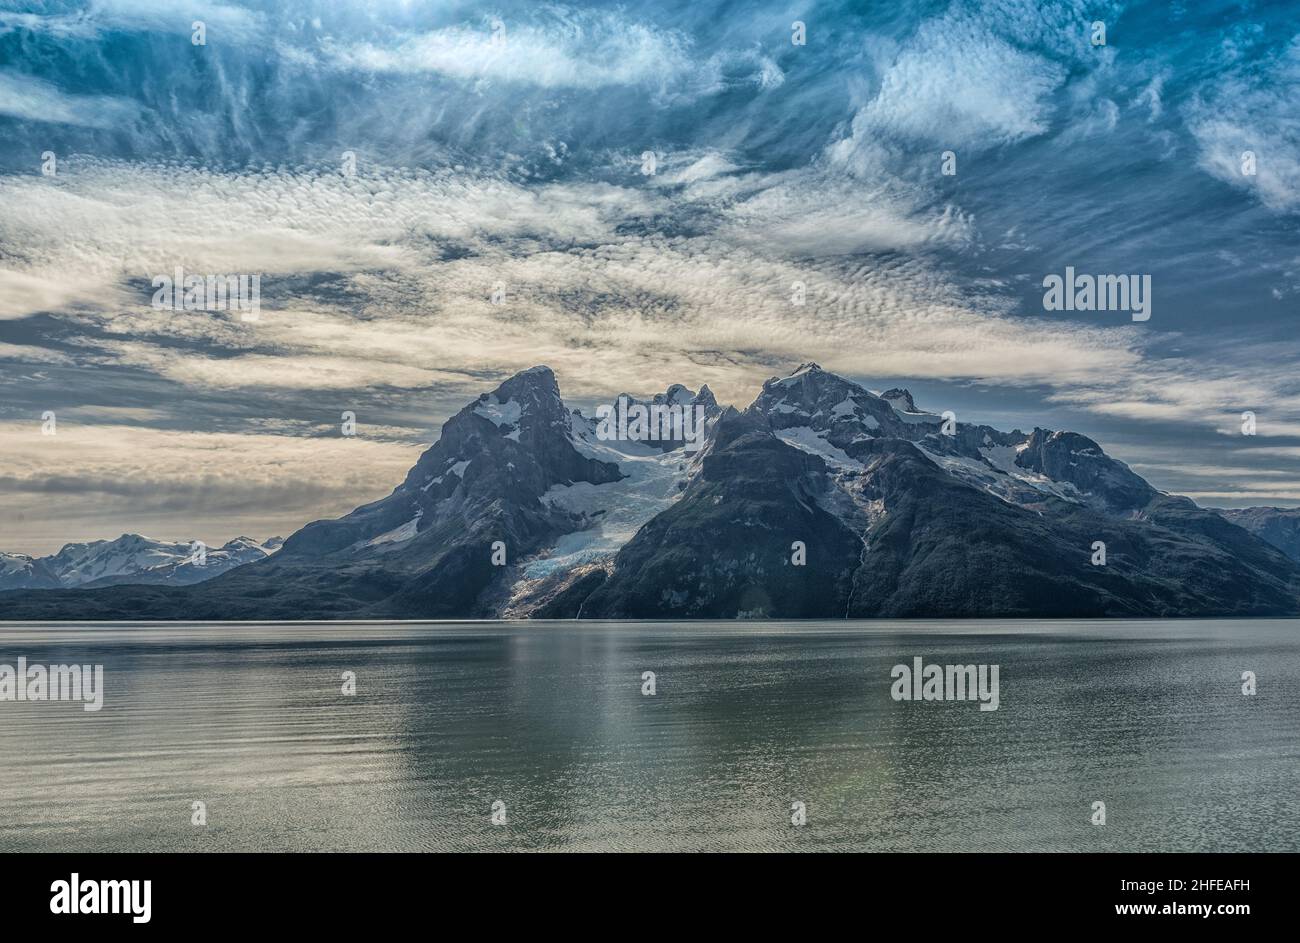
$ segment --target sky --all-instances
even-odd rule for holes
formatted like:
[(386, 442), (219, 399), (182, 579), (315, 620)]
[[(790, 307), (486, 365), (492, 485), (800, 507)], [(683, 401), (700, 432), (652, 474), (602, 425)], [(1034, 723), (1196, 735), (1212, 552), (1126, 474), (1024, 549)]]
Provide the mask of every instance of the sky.
[[(764, 382), (811, 360), (875, 389), (905, 385), (922, 408), (1008, 429), (1065, 428), (1091, 436), (1158, 487), (1219, 507), (1300, 504), (1300, 10), (1293, 3), (791, 2), (492, 3), (124, 0), (0, 3), (0, 550), (38, 554), (131, 531), (173, 541), (281, 534), (388, 494), (449, 415), (517, 370), (548, 363), (572, 406), (706, 382), (723, 402), (748, 405)], [(1043, 279), (1070, 266), (1080, 273), (1150, 275), (1152, 313), (1045, 310)], [(155, 308), (153, 279), (180, 266), (190, 273), (259, 275), (260, 315)], [(357, 436), (340, 435), (342, 412), (356, 413)], [(1255, 435), (1241, 434), (1246, 410), (1256, 414)]]

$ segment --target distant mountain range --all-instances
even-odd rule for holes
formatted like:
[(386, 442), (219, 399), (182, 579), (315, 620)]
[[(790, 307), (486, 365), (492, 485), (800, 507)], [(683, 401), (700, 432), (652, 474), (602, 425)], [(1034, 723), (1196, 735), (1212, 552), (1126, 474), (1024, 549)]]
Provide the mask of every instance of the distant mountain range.
[(541, 365), (518, 374), (458, 411), (391, 494), (338, 519), (312, 522), (275, 547), (241, 539), (209, 553), (203, 575), (187, 570), (188, 544), (159, 544), (134, 536), (67, 548), (50, 558), (0, 556), (0, 619), (650, 618), (1129, 617), (1300, 615), (1300, 512), (1266, 507), (1219, 513), (1155, 489), (1085, 435), (1044, 429), (1005, 432), (920, 410), (904, 388), (877, 393), (808, 363), (789, 376), (770, 380), (746, 410), (720, 406), (706, 386), (696, 393), (679, 384), (647, 400), (625, 399), (653, 420), (687, 410), (705, 423), (699, 442), (680, 435), (646, 441), (643, 428), (619, 426), (565, 407), (553, 371)]
[(277, 536), (261, 543), (242, 535), (219, 547), (198, 552), (195, 542), (172, 542), (155, 540), (136, 534), (125, 534), (115, 539), (66, 544), (58, 553), (43, 557), (0, 552), (0, 590), (72, 588), (91, 588), (119, 584), (188, 585), (216, 577), (236, 567), (269, 556), (284, 542)]
[(1223, 510), (1219, 511), (1225, 518), (1249, 531), (1282, 551), (1293, 559), (1300, 560), (1300, 508), (1252, 507), (1250, 508)]

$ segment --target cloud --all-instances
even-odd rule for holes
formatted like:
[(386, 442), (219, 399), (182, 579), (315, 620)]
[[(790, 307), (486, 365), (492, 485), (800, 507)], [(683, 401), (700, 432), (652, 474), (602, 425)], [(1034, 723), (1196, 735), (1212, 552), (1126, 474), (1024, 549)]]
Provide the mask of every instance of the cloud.
[[(1078, 384), (1049, 393), (1049, 401), (1081, 406), (1093, 414), (1146, 423), (1172, 423), (1182, 428), (1188, 443), (1220, 437), (1239, 443), (1255, 455), (1269, 455), (1262, 443), (1300, 436), (1300, 396), (1288, 363), (1300, 355), (1300, 345), (1279, 343), (1266, 349), (1247, 341), (1225, 341), (1217, 346), (1213, 362), (1174, 357), (1164, 358), (1146, 357), (1132, 369), (1119, 373), (1112, 382), (1099, 384), (1083, 378)], [(1248, 437), (1242, 435), (1242, 414), (1247, 411), (1256, 412), (1256, 434)]]
[(266, 21), (262, 14), (240, 6), (199, 0), (93, 0), (86, 9), (70, 14), (53, 13), (48, 15), (0, 13), (0, 24), (9, 22), (33, 32), (46, 32), (62, 37), (93, 38), (108, 30), (171, 32), (183, 37), (188, 43), (193, 21), (202, 21), (214, 32), (214, 39), (233, 37), (243, 39), (253, 38)]
[(27, 364), (50, 364), (73, 365), (74, 359), (60, 352), (33, 345), (22, 345), (0, 342), (0, 362), (7, 362)]
[[(1253, 192), (1266, 207), (1277, 212), (1291, 212), (1300, 207), (1300, 123), (1296, 119), (1294, 90), (1300, 82), (1300, 35), (1296, 35), (1280, 54), (1267, 61), (1242, 64), (1207, 83), (1186, 109), (1186, 122), (1200, 148), (1198, 162), (1205, 172), (1237, 189)], [(1255, 154), (1255, 174), (1244, 174), (1244, 152)]]
[(720, 237), (779, 256), (813, 258), (942, 246), (958, 247), (970, 244), (975, 230), (969, 217), (951, 205), (934, 208), (923, 206), (923, 197), (890, 179), (871, 185), (815, 170), (772, 178), (769, 185), (726, 208), (719, 229)]
[(311, 436), (205, 433), (156, 429), (108, 422), (83, 423), (61, 418), (54, 436), (41, 435), (41, 422), (0, 422), (0, 451), (6, 458), (0, 477), (0, 515), (21, 528), (28, 542), (21, 546), (5, 545), (5, 551), (48, 553), (71, 541), (106, 538), (153, 528), (152, 537), (183, 540), (201, 537), (216, 545), (242, 533), (268, 538), (272, 531), (287, 532), (321, 516), (336, 516), (388, 493), (419, 455), (418, 446), (368, 439), (364, 423), (357, 438), (336, 434)]
[(1163, 112), (1162, 91), (1168, 76), (1164, 74), (1154, 76), (1140, 94), (1134, 99), (1133, 104), (1137, 106), (1145, 105), (1148, 110), (1148, 120), (1153, 122), (1159, 119)]
[(324, 55), (338, 66), (371, 72), (436, 73), (460, 80), (492, 80), (551, 88), (597, 89), (608, 86), (631, 85), (664, 86), (697, 69), (687, 39), (682, 35), (628, 22), (612, 15), (576, 16), (555, 17), (544, 26), (490, 19), (477, 26), (456, 25), (406, 37), (387, 45), (371, 42), (342, 45), (327, 42)]
[(111, 281), (104, 279), (79, 280), (74, 277), (60, 277), (56, 271), (29, 272), (0, 268), (0, 320), (24, 317), (36, 312), (65, 309), (81, 302), (94, 300), (103, 302), (112, 292)]
[(92, 128), (112, 128), (135, 121), (139, 115), (139, 107), (129, 100), (107, 96), (66, 94), (50, 83), (14, 72), (0, 72), (0, 115), (28, 121), (77, 125)]
[(381, 37), (355, 42), (341, 42), (327, 35), (322, 41), (320, 62), (332, 68), (384, 75), (436, 75), (471, 85), (494, 83), (555, 91), (595, 91), (612, 88), (643, 88), (662, 100), (710, 95), (740, 82), (766, 91), (781, 86), (785, 75), (773, 59), (747, 47), (703, 53), (689, 36), (677, 30), (661, 28), (614, 13), (554, 6), (533, 8), (519, 15), (483, 17), (476, 22), (453, 24), (419, 33), (391, 31)]
[(1188, 490), (1183, 494), (1199, 503), (1215, 506), (1240, 507), (1255, 506), (1287, 506), (1294, 502), (1300, 502), (1300, 483), (1295, 483), (1293, 487), (1233, 488), (1229, 490)]
[(210, 390), (267, 389), (354, 390), (388, 387), (411, 390), (427, 388), (447, 379), (463, 381), (463, 375), (446, 373), (388, 360), (359, 358), (344, 345), (332, 354), (316, 355), (293, 353), (273, 354), (261, 353), (216, 357), (179, 352), (172, 348), (135, 342), (107, 342), (103, 346), (115, 364), (146, 369), (181, 386)]
[[(477, 396), (483, 378), (548, 361), (578, 393), (597, 395), (691, 379), (745, 401), (774, 367), (811, 358), (858, 375), (996, 379), (1024, 383), (1066, 383), (1130, 369), (1139, 358), (1133, 333), (1003, 316), (1004, 301), (956, 289), (933, 261), (893, 253), (964, 242), (970, 226), (958, 213), (919, 211), (901, 191), (845, 186), (816, 168), (800, 173), (749, 176), (734, 188), (692, 189), (734, 175), (731, 163), (700, 158), (684, 166), (676, 191), (593, 182), (525, 186), (495, 175), (377, 170), (351, 179), (322, 170), (230, 172), (99, 162), (73, 165), (53, 188), (36, 179), (0, 179), (0, 195), (14, 210), (0, 225), (0, 240), (21, 247), (26, 270), (15, 277), (50, 294), (61, 280), (102, 287), (102, 302), (60, 315), (91, 330), (74, 339), (84, 362), (146, 371), (189, 389), (352, 389), (449, 385)], [(170, 274), (176, 265), (197, 273), (261, 272), (262, 310), (258, 323), (242, 323), (234, 313), (158, 311), (149, 306), (151, 274)], [(806, 283), (807, 305), (791, 305), (793, 282)], [(497, 284), (505, 288), (505, 304), (492, 303)], [(658, 226), (691, 234), (660, 236)]]
[(1067, 71), (1055, 62), (1018, 47), (999, 36), (993, 20), (956, 8), (944, 15), (924, 22), (886, 67), (877, 94), (855, 113), (850, 134), (828, 150), (830, 160), (860, 176), (871, 175), (888, 165), (891, 148), (922, 144), (944, 149), (980, 151), (1044, 133), (1050, 111), (1047, 97), (1064, 79)]

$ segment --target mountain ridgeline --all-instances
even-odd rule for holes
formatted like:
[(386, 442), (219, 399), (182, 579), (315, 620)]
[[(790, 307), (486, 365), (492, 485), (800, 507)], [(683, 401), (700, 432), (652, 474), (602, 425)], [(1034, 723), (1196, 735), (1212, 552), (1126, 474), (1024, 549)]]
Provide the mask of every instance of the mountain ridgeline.
[(237, 537), (218, 548), (208, 548), (197, 541), (176, 542), (155, 540), (136, 534), (124, 534), (115, 539), (66, 544), (58, 553), (43, 557), (0, 552), (0, 590), (70, 588), (91, 588), (123, 584), (188, 585), (214, 578), (238, 566), (269, 556), (279, 548), (283, 539), (275, 537), (259, 542), (247, 537)]
[[(541, 366), (521, 372), (458, 411), (391, 494), (338, 519), (313, 522), (290, 536), (277, 551), (190, 586), (171, 579), (79, 588), (36, 588), (0, 593), (0, 619), (654, 618), (1103, 617), (1289, 616), (1300, 615), (1300, 572), (1296, 520), (1273, 508), (1219, 513), (1155, 489), (1085, 435), (1041, 429), (1006, 432), (919, 410), (906, 389), (876, 393), (809, 363), (785, 378), (769, 380), (746, 410), (720, 406), (706, 386), (696, 393), (678, 384), (646, 401), (625, 398), (665, 432), (654, 438), (566, 408), (552, 370)], [(668, 434), (672, 410), (688, 410), (704, 422), (704, 434), (691, 444)]]

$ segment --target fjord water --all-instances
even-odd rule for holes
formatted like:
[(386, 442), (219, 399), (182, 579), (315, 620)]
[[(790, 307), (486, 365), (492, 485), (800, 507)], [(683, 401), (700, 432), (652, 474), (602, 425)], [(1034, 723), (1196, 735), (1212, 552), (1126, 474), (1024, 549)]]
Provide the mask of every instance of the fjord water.
[[(1300, 623), (1290, 621), (1171, 622), (627, 623), (545, 623), (0, 626), (0, 664), (104, 664), (104, 707), (92, 714), (77, 703), (0, 702), (0, 851), (397, 850), (983, 850), (1294, 851), (1300, 848)], [(975, 702), (896, 702), (890, 698), (890, 668), (919, 656), (928, 663), (1000, 665), (1000, 708), (981, 712)], [(1258, 675), (1258, 695), (1242, 696), (1241, 674)], [(807, 825), (791, 825), (791, 803), (806, 803)], [(190, 824), (194, 801), (206, 803), (207, 826)], [(1106, 802), (1106, 825), (1091, 825), (1093, 801)], [(341, 694), (344, 671), (356, 672), (356, 696)], [(644, 671), (655, 671), (657, 694), (642, 695)], [(492, 824), (492, 804), (505, 803), (506, 824)]]

